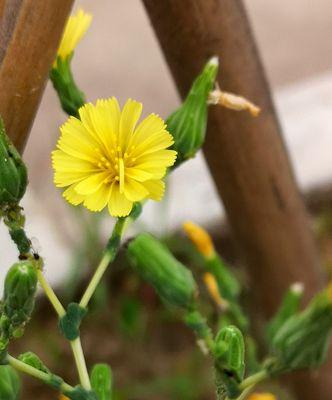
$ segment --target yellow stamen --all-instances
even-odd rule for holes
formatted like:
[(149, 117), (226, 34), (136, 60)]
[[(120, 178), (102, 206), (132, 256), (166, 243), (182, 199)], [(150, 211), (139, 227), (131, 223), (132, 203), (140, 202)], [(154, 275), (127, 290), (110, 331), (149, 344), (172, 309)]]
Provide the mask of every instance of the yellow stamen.
[(208, 258), (213, 257), (214, 253), (214, 248), (212, 240), (210, 236), (206, 230), (190, 221), (188, 221), (183, 224), (183, 228), (189, 238), (193, 243), (201, 254)]
[(69, 398), (62, 394), (60, 394), (59, 399), (60, 400), (69, 400)]
[(217, 305), (219, 307), (224, 310), (228, 308), (228, 302), (221, 297), (216, 279), (215, 278), (211, 273), (207, 272), (203, 274), (203, 280), (211, 297)]

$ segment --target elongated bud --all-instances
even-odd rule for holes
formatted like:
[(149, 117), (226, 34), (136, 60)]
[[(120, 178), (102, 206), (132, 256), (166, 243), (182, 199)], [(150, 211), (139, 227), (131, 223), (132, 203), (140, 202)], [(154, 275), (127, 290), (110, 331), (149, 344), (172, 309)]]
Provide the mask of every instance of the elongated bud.
[(269, 323), (267, 327), (267, 338), (271, 342), (278, 331), (287, 320), (289, 318), (295, 314), (299, 311), (300, 304), (303, 294), (303, 285), (299, 283), (294, 283), (289, 289), (285, 295), (280, 306), (278, 311)]
[(277, 332), (273, 338), (272, 344), (275, 360), (269, 367), (271, 374), (307, 368), (316, 368), (322, 364), (325, 360), (327, 355), (328, 342), (332, 328), (332, 303), (326, 291), (315, 296), (309, 305), (303, 312), (294, 315), (287, 319)]
[(131, 264), (144, 280), (151, 284), (162, 299), (171, 305), (184, 308), (189, 310), (193, 307), (194, 301), (197, 291), (197, 286), (191, 272), (173, 256), (167, 248), (154, 237), (146, 233), (141, 234), (131, 241), (128, 247), (128, 253)]
[(166, 121), (168, 130), (174, 137), (174, 147), (178, 154), (176, 165), (178, 165), (185, 160), (194, 156), (201, 147), (204, 141), (206, 133), (207, 117), (208, 106), (207, 102), (209, 94), (214, 85), (219, 63), (217, 57), (213, 57), (208, 61), (200, 75), (195, 80), (182, 106), (169, 116)]
[(0, 365), (0, 400), (19, 400), (20, 385), (20, 381), (18, 375), (12, 367), (8, 365)]
[(32, 262), (27, 260), (16, 263), (11, 267), (6, 276), (5, 280), (3, 305), (5, 314), (8, 318), (13, 328), (18, 328), (24, 325), (29, 319), (34, 307), (35, 298), (37, 287), (37, 274), (36, 269)]
[(93, 389), (97, 395), (99, 400), (112, 400), (112, 372), (110, 367), (106, 364), (96, 364), (93, 368), (91, 372), (91, 384)]
[(24, 362), (24, 363), (33, 367), (35, 367), (34, 368), (46, 373), (50, 373), (50, 371), (44, 364), (36, 354), (32, 352), (26, 352), (24, 353), (23, 353), (18, 357), (20, 361)]
[(7, 136), (2, 119), (0, 117), (0, 209), (10, 206), (17, 205), (23, 196), (25, 192), (27, 184), (27, 172), (26, 167), (21, 157)]

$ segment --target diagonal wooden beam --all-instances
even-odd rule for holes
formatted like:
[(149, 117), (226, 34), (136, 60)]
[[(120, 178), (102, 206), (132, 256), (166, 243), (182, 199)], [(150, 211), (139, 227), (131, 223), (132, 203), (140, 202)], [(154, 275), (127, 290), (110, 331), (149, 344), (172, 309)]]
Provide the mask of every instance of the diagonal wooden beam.
[(19, 150), (23, 150), (27, 138), (37, 110), (48, 77), (48, 73), (55, 57), (56, 51), (68, 16), (74, 0), (0, 0), (0, 114), (4, 120), (7, 132)]
[[(255, 120), (246, 113), (237, 113), (224, 109), (211, 109), (204, 153), (217, 188), (226, 210), (233, 231), (248, 268), (256, 310), (269, 315), (275, 311), (282, 295), (293, 281), (303, 281), (306, 287), (307, 298), (320, 288), (323, 284), (313, 237), (309, 227), (307, 215), (296, 185), (268, 87), (245, 11), (241, 0), (143, 0), (144, 4), (181, 96), (185, 96), (193, 80), (209, 57), (217, 54), (221, 62), (219, 80), (224, 90), (241, 94), (260, 105), (264, 112)], [(300, 400), (328, 400), (332, 391), (332, 381), (329, 377), (330, 366), (318, 374), (301, 376), (293, 381)]]

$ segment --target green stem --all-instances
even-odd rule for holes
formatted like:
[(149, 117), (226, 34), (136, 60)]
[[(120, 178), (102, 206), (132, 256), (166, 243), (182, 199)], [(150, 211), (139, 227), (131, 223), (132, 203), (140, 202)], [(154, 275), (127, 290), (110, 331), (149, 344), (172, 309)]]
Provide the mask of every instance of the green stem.
[[(78, 338), (70, 342), (75, 361), (81, 384), (85, 389), (90, 390), (91, 386), (88, 373), (83, 351), (80, 338)], [(60, 301), (51, 287), (45, 278), (41, 270), (37, 271), (38, 280), (51, 304), (52, 304), (59, 317), (62, 318), (66, 313), (66, 312)]]
[(259, 372), (251, 376), (250, 376), (244, 380), (242, 382), (240, 385), (240, 389), (243, 390), (248, 389), (246, 388), (252, 387), (256, 385), (269, 377), (269, 375), (267, 371), (265, 370), (263, 370)]
[[(242, 392), (239, 397), (236, 398), (236, 400), (245, 400), (249, 394), (254, 388), (257, 384), (263, 381), (269, 377), (269, 376), (266, 370), (263, 370), (253, 375), (242, 381), (242, 382), (239, 387)], [(227, 396), (226, 400), (230, 400)]]
[(38, 270), (37, 273), (38, 280), (44, 291), (47, 297), (54, 308), (59, 317), (62, 318), (66, 313), (65, 309), (64, 308), (56, 295), (54, 291), (45, 278), (41, 270)]
[(81, 384), (85, 389), (90, 390), (91, 388), (90, 380), (88, 372), (82, 347), (80, 337), (79, 337), (74, 340), (70, 342), (77, 368)]
[(113, 230), (111, 237), (107, 245), (103, 256), (98, 266), (81, 299), (80, 303), (79, 303), (81, 307), (86, 308), (103, 276), (108, 266), (114, 259), (119, 249), (121, 240), (127, 224), (126, 225), (127, 218), (118, 218)]
[[(39, 370), (13, 357), (9, 355), (8, 354), (7, 359), (8, 363), (14, 368), (19, 371), (25, 373), (42, 381), (47, 384), (49, 384), (51, 380), (52, 377), (53, 376), (45, 372)], [(73, 390), (74, 388), (65, 382), (62, 382), (60, 386), (61, 391), (64, 392), (69, 392)]]

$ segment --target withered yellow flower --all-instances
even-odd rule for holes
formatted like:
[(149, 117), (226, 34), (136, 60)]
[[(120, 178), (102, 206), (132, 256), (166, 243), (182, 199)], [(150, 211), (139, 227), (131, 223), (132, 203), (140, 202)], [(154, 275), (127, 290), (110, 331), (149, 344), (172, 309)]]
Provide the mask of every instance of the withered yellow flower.
[(70, 56), (73, 51), (86, 32), (90, 25), (92, 19), (92, 15), (84, 12), (81, 8), (77, 13), (69, 17), (58, 49), (57, 56), (63, 59), (63, 60)]
[(188, 221), (183, 224), (183, 228), (189, 238), (194, 244), (200, 253), (207, 258), (213, 257), (214, 253), (214, 248), (212, 240), (210, 236), (206, 230), (190, 221)]
[(252, 393), (248, 398), (248, 400), (277, 400), (275, 396), (273, 394), (269, 393)]
[(212, 299), (213, 299), (217, 306), (224, 310), (225, 309), (229, 306), (228, 302), (221, 297), (219, 289), (217, 282), (215, 278), (210, 272), (207, 272), (203, 274), (203, 280), (208, 291)]
[(54, 173), (54, 181), (57, 187), (68, 187), (63, 194), (67, 201), (75, 206), (81, 203), (91, 211), (102, 211), (107, 205), (111, 215), (117, 217), (127, 216), (130, 212), (134, 203), (146, 199), (161, 200), (164, 192), (164, 183), (161, 179), (165, 176), (167, 168), (174, 164), (176, 157), (176, 151), (167, 149), (173, 144), (173, 137), (167, 132), (165, 122), (157, 115), (151, 114), (136, 126), (142, 111), (142, 104), (131, 99), (127, 100), (121, 112), (117, 99), (113, 98), (106, 100), (98, 100), (96, 105), (89, 103), (79, 109), (79, 119), (72, 117), (60, 128), (61, 135), (57, 144), (57, 148), (52, 154)]

